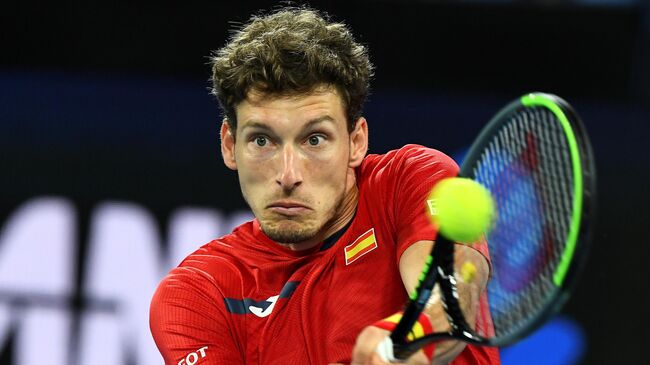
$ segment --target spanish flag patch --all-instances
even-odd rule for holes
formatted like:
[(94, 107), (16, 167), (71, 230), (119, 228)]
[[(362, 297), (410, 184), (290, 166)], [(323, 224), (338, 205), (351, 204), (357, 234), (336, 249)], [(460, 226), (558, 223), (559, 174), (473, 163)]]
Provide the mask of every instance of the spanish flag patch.
[(346, 246), (344, 250), (345, 254), (346, 265), (348, 265), (355, 261), (367, 253), (377, 248), (377, 243), (374, 231), (374, 228), (372, 228), (360, 236), (351, 244)]

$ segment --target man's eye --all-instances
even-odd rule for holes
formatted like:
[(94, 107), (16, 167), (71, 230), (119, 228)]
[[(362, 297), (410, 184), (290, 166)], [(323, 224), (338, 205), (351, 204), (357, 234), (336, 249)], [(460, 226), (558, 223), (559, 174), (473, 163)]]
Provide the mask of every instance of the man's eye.
[(313, 135), (308, 138), (308, 141), (309, 145), (314, 146), (316, 146), (320, 144), (323, 138), (323, 136), (317, 135)]
[(268, 142), (267, 138), (263, 136), (258, 136), (255, 138), (255, 142), (257, 146), (262, 147), (266, 146)]

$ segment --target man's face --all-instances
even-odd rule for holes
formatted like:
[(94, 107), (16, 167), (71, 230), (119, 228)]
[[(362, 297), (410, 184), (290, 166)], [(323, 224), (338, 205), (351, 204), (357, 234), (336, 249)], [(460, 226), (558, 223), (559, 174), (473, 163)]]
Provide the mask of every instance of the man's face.
[[(267, 236), (279, 243), (302, 243), (318, 237), (337, 216), (345, 194), (354, 185), (353, 168), (360, 164), (367, 147), (366, 121), (361, 118), (352, 134), (348, 133), (344, 107), (341, 98), (334, 88), (321, 87), (310, 93), (297, 96), (266, 96), (252, 91), (236, 108), (238, 123), (235, 139), (226, 125), (222, 126), (222, 152), (227, 166), (237, 170), (243, 195)], [(358, 132), (361, 128), (365, 140), (361, 155), (358, 146)], [(359, 127), (360, 121), (364, 128)]]

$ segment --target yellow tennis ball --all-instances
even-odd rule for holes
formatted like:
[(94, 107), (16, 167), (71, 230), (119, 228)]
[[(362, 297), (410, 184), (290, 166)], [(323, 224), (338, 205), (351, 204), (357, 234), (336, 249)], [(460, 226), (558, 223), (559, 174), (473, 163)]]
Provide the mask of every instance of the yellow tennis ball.
[(479, 183), (467, 178), (446, 178), (437, 183), (433, 188), (428, 198), (427, 204), (429, 205), (428, 215), (441, 234), (453, 241), (465, 243), (473, 243), (479, 240), (483, 234), (487, 233), (491, 228), (496, 215), (495, 204), (489, 191)]

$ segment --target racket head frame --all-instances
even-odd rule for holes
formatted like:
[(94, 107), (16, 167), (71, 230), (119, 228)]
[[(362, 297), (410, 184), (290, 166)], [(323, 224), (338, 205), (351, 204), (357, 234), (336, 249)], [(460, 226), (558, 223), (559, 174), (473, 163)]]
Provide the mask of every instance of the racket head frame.
[[(483, 338), (477, 344), (500, 347), (512, 344), (527, 336), (561, 309), (569, 298), (584, 268), (588, 254), (589, 247), (588, 243), (592, 237), (597, 204), (596, 197), (596, 170), (593, 150), (585, 127), (577, 113), (568, 102), (556, 95), (539, 92), (532, 92), (514, 100), (496, 114), (484, 128), (470, 148), (459, 171), (461, 176), (475, 179), (475, 166), (499, 129), (515, 114), (524, 108), (541, 107), (548, 109), (564, 124), (565, 130), (570, 127), (571, 133), (565, 133), (575, 140), (574, 168), (578, 168), (577, 172), (581, 174), (580, 195), (580, 207), (573, 207), (580, 210), (576, 239), (566, 271), (561, 275), (561, 280), (557, 281), (557, 289), (552, 296), (547, 298), (548, 303), (545, 308), (534, 316), (519, 330), (510, 335), (492, 338)], [(488, 239), (488, 249), (490, 244)]]
[[(511, 344), (525, 337), (541, 325), (560, 309), (568, 299), (585, 265), (588, 249), (588, 243), (592, 235), (596, 210), (596, 171), (593, 151), (585, 128), (576, 112), (567, 102), (555, 95), (543, 93), (530, 93), (513, 101), (497, 113), (483, 129), (469, 150), (461, 167), (459, 176), (471, 178), (475, 178), (474, 167), (495, 134), (509, 118), (523, 108), (536, 107), (544, 107), (550, 110), (563, 121), (565, 130), (570, 128), (575, 143), (573, 159), (579, 160), (574, 166), (580, 169), (582, 183), (580, 189), (581, 199), (579, 207), (573, 207), (580, 210), (580, 218), (575, 245), (569, 258), (569, 263), (558, 284), (558, 288), (551, 297), (547, 298), (548, 304), (519, 330), (505, 336), (489, 338), (483, 337), (472, 330), (463, 316), (456, 292), (453, 263), (454, 243), (439, 235), (431, 254), (432, 258), (424, 275), (404, 312), (404, 316), (396, 328), (391, 334), (395, 356), (399, 358), (406, 358), (423, 346), (433, 341), (459, 339), (472, 344), (500, 347)], [(408, 342), (406, 336), (426, 304), (430, 297), (436, 282), (440, 285), (441, 294), (451, 329), (447, 332), (436, 333)]]

